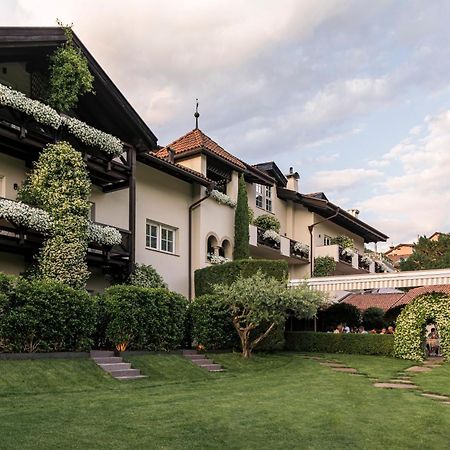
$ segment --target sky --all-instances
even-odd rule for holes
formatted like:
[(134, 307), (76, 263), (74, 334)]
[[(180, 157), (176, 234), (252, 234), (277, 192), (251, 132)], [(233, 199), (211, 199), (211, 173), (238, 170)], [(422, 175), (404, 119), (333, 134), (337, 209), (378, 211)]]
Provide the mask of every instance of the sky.
[(450, 232), (450, 25), (450, 1), (378, 0), (207, 0), (125, 1), (111, 0), (1, 0), (3, 25), (52, 26), (58, 19), (73, 24), (76, 33), (155, 134), (160, 145), (165, 145), (194, 128), (195, 99), (199, 98), (200, 128), (224, 148), (249, 163), (273, 161), (286, 173), (291, 165), (300, 175), (301, 193), (324, 191), (329, 199), (343, 208), (358, 208), (362, 219), (391, 237), (386, 245), (415, 241), (418, 235), (429, 235), (435, 231)]

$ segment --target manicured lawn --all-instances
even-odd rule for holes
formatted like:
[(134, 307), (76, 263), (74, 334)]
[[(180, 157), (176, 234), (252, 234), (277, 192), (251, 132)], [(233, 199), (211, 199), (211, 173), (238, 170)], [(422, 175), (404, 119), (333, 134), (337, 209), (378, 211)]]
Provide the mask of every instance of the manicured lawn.
[[(216, 355), (215, 359), (229, 369), (224, 373), (208, 374), (177, 355), (132, 357), (133, 364), (149, 376), (146, 380), (123, 383), (111, 379), (88, 360), (79, 361), (55, 360), (22, 362), (0, 361), (0, 449), (26, 449), (79, 448), (187, 449), (220, 448), (245, 449), (329, 449), (390, 449), (449, 448), (450, 407), (419, 396), (413, 392), (375, 389), (368, 379), (335, 372), (298, 354), (257, 355), (250, 361), (242, 361), (238, 355), (228, 354)], [(347, 364), (372, 374), (381, 374), (387, 377), (406, 367), (404, 362), (386, 358), (339, 355)], [(422, 383), (435, 373), (419, 375)], [(450, 366), (445, 366), (441, 370), (450, 375)]]

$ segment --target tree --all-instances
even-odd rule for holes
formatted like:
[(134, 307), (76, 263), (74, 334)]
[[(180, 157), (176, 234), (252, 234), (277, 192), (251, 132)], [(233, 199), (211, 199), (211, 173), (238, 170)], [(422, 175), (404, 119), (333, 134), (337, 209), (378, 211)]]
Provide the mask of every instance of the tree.
[(407, 259), (400, 262), (400, 270), (404, 271), (413, 270), (438, 269), (450, 268), (450, 234), (441, 234), (437, 240), (431, 240), (424, 236), (420, 237), (417, 243), (415, 244), (413, 252)]
[(243, 173), (241, 175), (239, 181), (237, 203), (235, 213), (235, 222), (234, 245), (233, 258), (236, 260), (249, 258), (249, 224), (248, 201), (246, 186)]
[(374, 307), (370, 307), (365, 310), (363, 314), (363, 323), (364, 327), (368, 330), (376, 329), (380, 329), (386, 326), (386, 322), (384, 316), (384, 311), (380, 308)]
[(314, 268), (313, 277), (321, 277), (333, 275), (335, 273), (337, 264), (333, 257), (327, 256), (320, 256), (314, 259)]
[(350, 327), (355, 327), (360, 325), (361, 321), (361, 315), (359, 309), (355, 306), (351, 304), (347, 303), (337, 303), (330, 306), (321, 313), (322, 318), (323, 316), (325, 330), (329, 330), (332, 328), (334, 329), (338, 324), (342, 324), (346, 323)]
[[(233, 325), (240, 339), (243, 358), (250, 358), (253, 349), (270, 334), (275, 327), (285, 321), (290, 314), (298, 318), (310, 318), (316, 313), (318, 308), (323, 302), (324, 298), (322, 293), (310, 290), (305, 284), (294, 288), (288, 288), (286, 283), (267, 276), (258, 271), (255, 275), (247, 278), (240, 276), (231, 285), (217, 285), (214, 290), (228, 306), (231, 314)], [(251, 332), (259, 328), (259, 333), (255, 336), (251, 336)]]

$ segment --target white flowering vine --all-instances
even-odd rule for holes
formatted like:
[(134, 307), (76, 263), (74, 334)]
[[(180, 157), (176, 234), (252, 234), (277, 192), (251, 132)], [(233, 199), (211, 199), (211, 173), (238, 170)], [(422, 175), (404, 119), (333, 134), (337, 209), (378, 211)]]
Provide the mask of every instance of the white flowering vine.
[(397, 318), (394, 342), (394, 355), (400, 358), (421, 361), (424, 359), (425, 353), (424, 348), (426, 327), (427, 321), (434, 321), (439, 335), (441, 352), (447, 360), (450, 356), (450, 296), (442, 293), (430, 293), (418, 297), (405, 307)]
[(56, 130), (60, 128), (63, 124), (69, 132), (87, 146), (96, 147), (108, 154), (114, 156), (118, 156), (123, 153), (123, 145), (119, 138), (101, 131), (75, 118), (60, 115), (55, 109), (41, 102), (29, 98), (21, 92), (12, 89), (0, 83), (0, 105), (7, 106), (31, 116), (39, 123), (50, 126)]
[(297, 242), (296, 241), (293, 247), (294, 251), (297, 252), (305, 254), (309, 254), (309, 245), (303, 243)]
[(0, 105), (7, 106), (31, 116), (38, 122), (45, 125), (48, 125), (55, 129), (59, 128), (62, 122), (62, 120), (58, 112), (49, 106), (42, 103), (36, 100), (31, 99), (21, 92), (12, 89), (0, 83)]
[[(0, 218), (4, 219), (18, 226), (44, 234), (50, 233), (53, 225), (53, 222), (48, 212), (38, 208), (32, 207), (24, 203), (2, 198), (0, 198)], [(92, 222), (88, 222), (88, 237), (89, 241), (100, 245), (111, 246), (117, 245), (121, 243), (122, 239), (120, 232), (117, 228), (110, 226), (100, 225)]]
[(269, 229), (269, 230), (264, 231), (262, 238), (265, 240), (271, 240), (277, 243), (280, 243), (281, 240), (280, 236), (276, 231), (272, 230)]
[(342, 249), (342, 254), (349, 257), (353, 257), (355, 255), (355, 251), (351, 248), (349, 247), (347, 247)]
[(372, 259), (367, 255), (363, 255), (361, 259), (361, 262), (366, 265), (370, 265), (372, 263)]
[(123, 144), (118, 138), (110, 134), (101, 131), (75, 118), (64, 116), (63, 115), (62, 120), (63, 125), (67, 128), (70, 133), (86, 145), (96, 147), (108, 154), (115, 156), (118, 156), (123, 153)]
[(212, 190), (210, 196), (215, 201), (220, 204), (226, 205), (233, 208), (236, 207), (236, 201), (234, 200), (229, 196), (217, 190)]

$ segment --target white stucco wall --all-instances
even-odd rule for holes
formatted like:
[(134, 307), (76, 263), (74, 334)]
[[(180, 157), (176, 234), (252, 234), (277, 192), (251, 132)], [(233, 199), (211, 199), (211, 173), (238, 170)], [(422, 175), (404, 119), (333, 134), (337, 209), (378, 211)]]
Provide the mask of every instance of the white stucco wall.
[[(138, 163), (137, 167), (136, 194), (137, 201), (136, 210), (136, 263), (151, 264), (161, 275), (170, 289), (187, 296), (188, 292), (189, 269), (188, 262), (188, 212), (189, 206), (193, 201), (193, 190), (192, 185), (148, 166)], [(176, 229), (176, 254), (170, 254), (146, 248), (146, 227), (147, 219)]]
[(24, 161), (0, 153), (0, 196), (15, 200), (17, 195), (17, 190), (14, 189), (14, 184), (17, 184), (20, 188), (25, 178), (27, 169), (26, 169)]
[(129, 189), (123, 189), (104, 194), (100, 188), (93, 186), (92, 187), (90, 200), (95, 203), (95, 221), (129, 230)]

